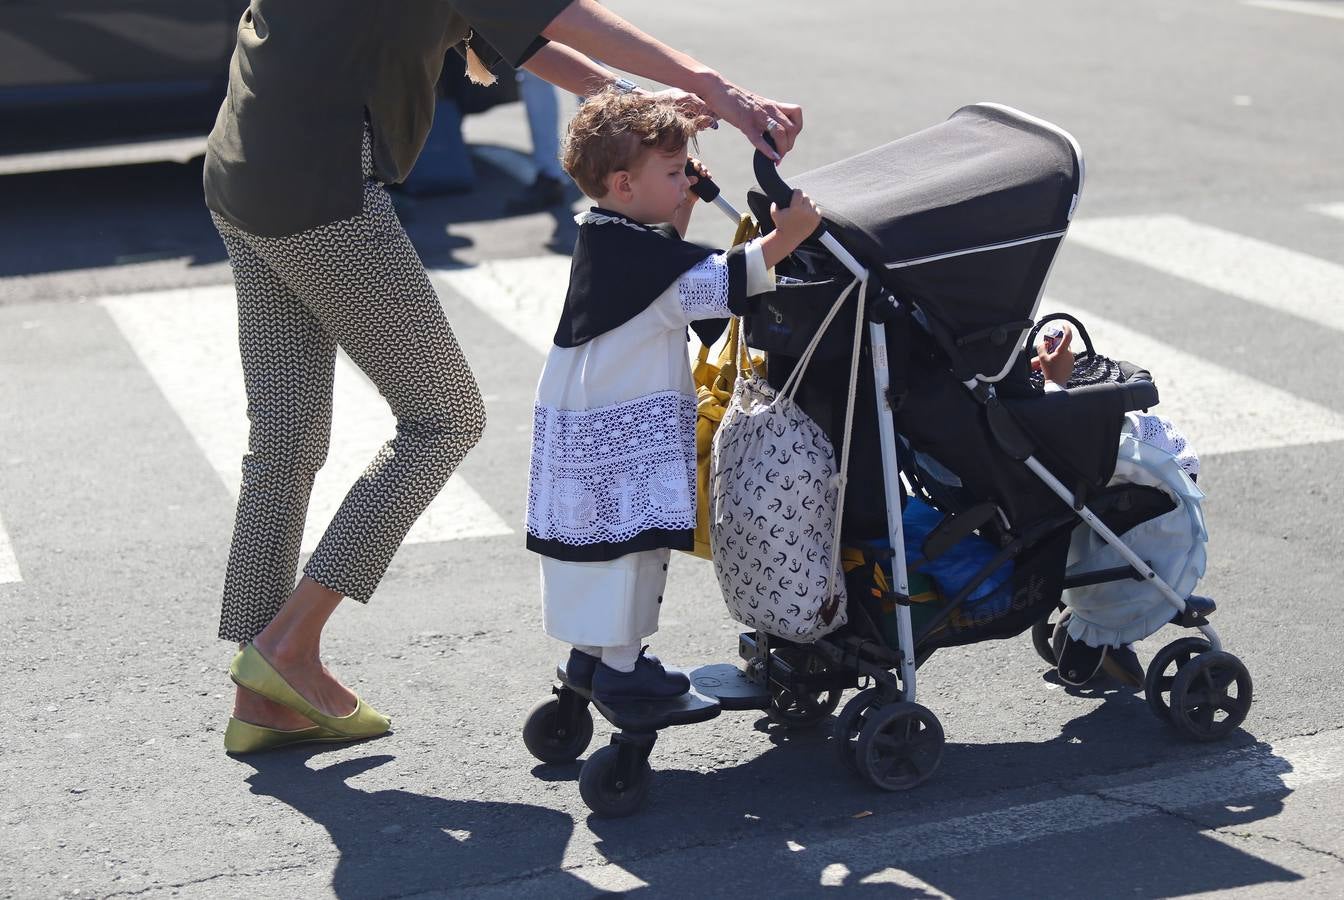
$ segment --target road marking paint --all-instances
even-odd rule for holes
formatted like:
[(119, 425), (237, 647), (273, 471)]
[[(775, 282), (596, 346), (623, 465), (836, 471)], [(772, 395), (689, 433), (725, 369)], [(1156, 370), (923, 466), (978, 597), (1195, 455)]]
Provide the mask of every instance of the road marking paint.
[(1329, 4), (1307, 0), (1243, 0), (1243, 5), (1279, 11), (1331, 18), (1344, 19), (1344, 8), (1333, 4)]
[(1104, 253), (1129, 260), (1241, 299), (1336, 330), (1344, 331), (1344, 266), (1300, 252), (1191, 221), (1173, 214), (1080, 220), (1071, 227), (1068, 240)]
[[(210, 287), (106, 298), (101, 301), (229, 491), (237, 496), (241, 460), (247, 446), (248, 425), (237, 341), (234, 288)], [(376, 390), (342, 353), (336, 367), (332, 437), (328, 460), (315, 479), (302, 546), (304, 553), (312, 550), (350, 487), (395, 428), (394, 418)], [(420, 543), (511, 534), (512, 530), (460, 475), (454, 476), (411, 529), (405, 542)]]
[[(1163, 393), (1160, 412), (1178, 425), (1204, 455), (1344, 440), (1344, 415), (1275, 387), (1169, 345), (1097, 315), (1046, 298), (1041, 312), (1069, 312), (1082, 320), (1105, 354), (1127, 358), (1151, 369)], [(563, 286), (568, 275), (568, 259), (560, 256), (490, 261), (471, 268), (434, 271), (453, 289), (541, 355), (548, 351), (563, 301)]]
[[(475, 306), (540, 354), (549, 353), (562, 309), (569, 278), (570, 258), (553, 254), (537, 257), (490, 260), (469, 268), (432, 270), (431, 274), (441, 279)], [(726, 339), (722, 338), (712, 346), (711, 359), (716, 359)], [(697, 353), (700, 345), (698, 339), (689, 342), (690, 355)]]
[(1344, 202), (1336, 203), (1314, 205), (1308, 208), (1318, 213), (1338, 219), (1344, 220)]
[(74, 169), (91, 168), (160, 162), (172, 162), (185, 163), (204, 154), (206, 149), (206, 136), (145, 141), (63, 150), (0, 155), (0, 175), (26, 174)]
[(491, 260), (469, 268), (432, 270), (431, 274), (441, 279), (463, 297), (533, 349), (543, 355), (549, 352), (563, 306), (569, 279), (570, 257), (558, 255)]
[[(1156, 765), (1149, 780), (1132, 782), (1143, 770), (1086, 780), (1078, 793), (1038, 802), (1015, 805), (942, 820), (877, 829), (815, 843), (804, 853), (780, 853), (780, 858), (825, 874), (841, 860), (875, 862), (885, 868), (966, 854), (970, 855), (1016, 843), (1044, 840), (1057, 835), (1097, 828), (1151, 815), (1170, 813), (1261, 795), (1284, 795), (1308, 785), (1337, 780), (1344, 769), (1344, 732), (1336, 731), (1289, 739), (1272, 748), (1259, 745), (1204, 759)], [(1196, 771), (1162, 777), (1161, 772), (1191, 768)]]
[(22, 577), (16, 556), (4, 525), (3, 518), (0, 518), (0, 584), (22, 582)]
[(1085, 325), (1102, 354), (1135, 362), (1152, 372), (1160, 393), (1160, 403), (1154, 411), (1171, 420), (1189, 439), (1201, 456), (1344, 440), (1344, 415), (1278, 388), (1152, 338), (1089, 311), (1075, 309), (1048, 296), (1041, 304), (1041, 315), (1061, 312), (1073, 315)]

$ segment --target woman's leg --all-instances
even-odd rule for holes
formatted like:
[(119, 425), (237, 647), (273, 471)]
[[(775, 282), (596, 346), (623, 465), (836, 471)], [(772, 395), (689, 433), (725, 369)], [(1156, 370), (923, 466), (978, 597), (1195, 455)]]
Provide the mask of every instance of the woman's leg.
[[(266, 634), (284, 636), (292, 630), (304, 640), (270, 641), (263, 650), (290, 677), (296, 649), (306, 659), (305, 642), (317, 647), (313, 626), (319, 629), (340, 598), (306, 596), (312, 591), (293, 587), (312, 480), (326, 458), (330, 430), (335, 342), (288, 287), (247, 242), (247, 237), (224, 221), (216, 220), (231, 260), (238, 300), (239, 340), (251, 426), (224, 589), (219, 634), (223, 639), (243, 643)], [(234, 715), (255, 724), (285, 728), (304, 727), (308, 720), (248, 691), (238, 689)], [(332, 678), (318, 680), (318, 688), (305, 691), (320, 707), (338, 714), (348, 711), (345, 690)], [(310, 622), (295, 614), (317, 601)], [(287, 611), (279, 629), (273, 627), (281, 609)], [(290, 596), (303, 594), (296, 605)]]
[(347, 495), (304, 570), (306, 577), (335, 593), (367, 603), (404, 536), (482, 433), (486, 415), (479, 389), (445, 317), (437, 295), (382, 186), (369, 181), (362, 215), (281, 240), (304, 243), (299, 253), (265, 239), (253, 242), (317, 319), (377, 387), (397, 418), (396, 436), (385, 444)]

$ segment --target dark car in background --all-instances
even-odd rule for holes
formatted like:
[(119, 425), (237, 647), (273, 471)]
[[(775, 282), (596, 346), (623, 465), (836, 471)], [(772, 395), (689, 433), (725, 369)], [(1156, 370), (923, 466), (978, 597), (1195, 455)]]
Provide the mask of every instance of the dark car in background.
[(234, 45), (238, 20), (247, 5), (246, 0), (0, 0), (0, 154), (19, 154), (124, 143), (202, 136), (209, 132), (225, 91), (228, 62)]

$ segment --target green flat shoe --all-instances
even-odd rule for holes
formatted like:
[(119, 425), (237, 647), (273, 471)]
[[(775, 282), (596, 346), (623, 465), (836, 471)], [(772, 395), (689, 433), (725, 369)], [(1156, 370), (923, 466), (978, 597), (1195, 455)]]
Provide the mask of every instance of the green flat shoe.
[(224, 737), (224, 746), (226, 753), (235, 755), (261, 752), (309, 742), (343, 742), (356, 739), (335, 733), (316, 725), (296, 730), (279, 730), (253, 724), (231, 716), (228, 722)]
[(238, 685), (297, 712), (328, 731), (348, 738), (359, 739), (379, 736), (387, 732), (391, 721), (358, 697), (355, 711), (345, 716), (331, 716), (322, 712), (293, 688), (250, 642), (235, 657), (230, 668), (230, 677)]

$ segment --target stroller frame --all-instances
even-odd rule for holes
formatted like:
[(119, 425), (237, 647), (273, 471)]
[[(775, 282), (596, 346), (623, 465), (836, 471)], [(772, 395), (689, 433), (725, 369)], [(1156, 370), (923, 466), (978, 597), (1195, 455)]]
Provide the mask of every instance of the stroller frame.
[[(900, 301), (884, 287), (868, 317), (868, 321), (888, 531), (897, 599), (899, 678), (894, 678), (886, 668), (858, 659), (824, 637), (812, 646), (835, 663), (857, 663), (860, 673), (870, 677), (911, 704), (917, 700), (917, 656), (909, 606), (909, 575), (906, 559), (899, 480), (902, 472), (897, 450), (884, 320), (888, 313), (900, 307)], [(1128, 567), (1091, 575), (1089, 583), (1138, 579), (1150, 583), (1170, 604), (1182, 624), (1200, 629), (1215, 652), (1223, 647), (1217, 632), (1200, 611), (1187, 612), (1190, 605), (1042, 463), (1031, 453), (1022, 462), (1128, 563)], [(763, 191), (782, 209), (787, 206), (793, 192), (770, 161), (758, 151), (754, 159), (755, 174)], [(815, 237), (856, 280), (867, 282), (875, 275), (831, 232), (823, 228)], [(1053, 124), (1000, 104), (985, 103), (977, 105), (1003, 110), (1030, 121), (1063, 137), (1072, 145), (1080, 166), (1079, 194), (1085, 173), (1082, 150), (1073, 136)], [(980, 404), (990, 407), (998, 402), (994, 384), (974, 378), (961, 383)], [(735, 222), (741, 218), (737, 210), (720, 195), (713, 202)], [(1004, 246), (997, 244), (946, 254), (942, 257), (969, 254)], [(942, 614), (947, 616), (974, 587), (974, 582)], [(1046, 282), (1043, 278), (1031, 316), (1036, 316)], [(1062, 236), (1064, 232), (1055, 232), (1038, 238)], [(877, 282), (881, 284), (881, 269), (877, 270)], [(860, 303), (869, 301), (865, 290)]]

